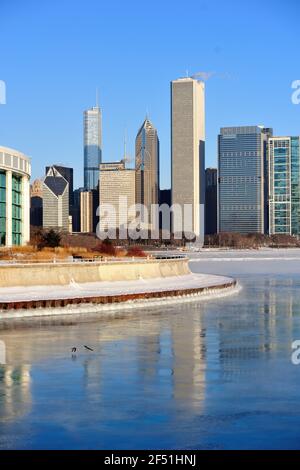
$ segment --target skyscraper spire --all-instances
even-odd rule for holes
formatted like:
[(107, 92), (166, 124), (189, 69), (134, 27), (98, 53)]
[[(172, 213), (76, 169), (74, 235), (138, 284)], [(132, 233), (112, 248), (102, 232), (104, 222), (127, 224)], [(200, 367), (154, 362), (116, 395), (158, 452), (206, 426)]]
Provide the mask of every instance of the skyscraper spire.
[(100, 107), (99, 106), (99, 95), (98, 86), (96, 89), (96, 108)]

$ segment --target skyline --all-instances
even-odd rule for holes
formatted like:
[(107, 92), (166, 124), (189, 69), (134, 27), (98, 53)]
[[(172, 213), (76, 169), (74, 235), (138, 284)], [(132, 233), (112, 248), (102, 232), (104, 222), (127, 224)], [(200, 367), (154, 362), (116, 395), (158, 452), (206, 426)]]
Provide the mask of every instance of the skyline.
[[(161, 144), (161, 189), (170, 187), (170, 81), (196, 72), (215, 72), (206, 82), (206, 166), (217, 166), (217, 137), (221, 127), (261, 124), (274, 129), (274, 135), (299, 135), (299, 107), (291, 103), (292, 81), (299, 79), (297, 62), (297, 14), (300, 5), (294, 0), (287, 1), (285, 10), (275, 8), (281, 3), (268, 1), (263, 5), (254, 0), (252, 10), (234, 0), (224, 5), (219, 1), (211, 5), (205, 2), (190, 1), (190, 9), (181, 7), (178, 3), (153, 1), (151, 11), (133, 0), (128, 7), (117, 0), (110, 5), (100, 5), (93, 0), (74, 5), (68, 0), (61, 5), (57, 0), (48, 5), (41, 5), (35, 0), (26, 3), (1, 1), (0, 16), (4, 19), (0, 34), (0, 38), (5, 46), (1, 52), (0, 80), (5, 81), (7, 97), (5, 105), (0, 105), (0, 145), (17, 149), (32, 158), (32, 179), (42, 176), (47, 165), (62, 163), (74, 168), (75, 187), (83, 186), (83, 111), (95, 105), (95, 89), (99, 89), (99, 102), (103, 115), (103, 163), (122, 159), (124, 136), (126, 131), (128, 153), (133, 160), (135, 135), (147, 113), (157, 129)], [(65, 37), (66, 24), (69, 32)]]

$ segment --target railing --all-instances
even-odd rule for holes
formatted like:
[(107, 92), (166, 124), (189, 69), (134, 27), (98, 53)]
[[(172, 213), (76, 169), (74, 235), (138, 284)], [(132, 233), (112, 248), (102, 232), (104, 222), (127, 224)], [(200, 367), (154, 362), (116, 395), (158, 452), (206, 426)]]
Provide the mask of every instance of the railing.
[(104, 263), (114, 263), (121, 262), (125, 263), (150, 261), (157, 260), (163, 260), (184, 259), (187, 257), (183, 255), (151, 255), (153, 256), (141, 257), (112, 258), (105, 257), (85, 258), (74, 258), (72, 257), (64, 259), (59, 258), (47, 259), (25, 260), (21, 259), (3, 260), (0, 259), (0, 266), (11, 265), (18, 265), (41, 264), (68, 264), (72, 263), (77, 264)]

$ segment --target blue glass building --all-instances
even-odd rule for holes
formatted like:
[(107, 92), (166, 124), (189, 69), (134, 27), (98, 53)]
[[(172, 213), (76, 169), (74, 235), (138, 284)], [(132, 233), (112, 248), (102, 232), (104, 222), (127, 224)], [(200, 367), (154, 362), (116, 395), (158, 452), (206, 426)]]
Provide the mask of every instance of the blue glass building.
[(232, 127), (222, 128), (218, 140), (218, 232), (256, 233), (266, 233), (268, 229), (268, 208), (267, 145), (268, 139), (272, 134), (272, 129), (256, 126), (246, 126), (242, 127)]
[(101, 109), (97, 106), (84, 112), (84, 190), (92, 190), (97, 189), (99, 181), (99, 166), (102, 161), (102, 126)]
[(269, 140), (269, 205), (270, 207), (269, 212), (270, 234), (300, 235), (300, 137), (274, 137)]

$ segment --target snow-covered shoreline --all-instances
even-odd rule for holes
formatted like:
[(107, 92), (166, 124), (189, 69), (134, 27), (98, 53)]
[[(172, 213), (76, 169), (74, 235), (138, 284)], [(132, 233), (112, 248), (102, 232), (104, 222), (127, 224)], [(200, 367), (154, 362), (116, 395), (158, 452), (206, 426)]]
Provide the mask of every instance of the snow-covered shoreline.
[(142, 279), (135, 281), (98, 282), (79, 284), (73, 282), (66, 286), (53, 286), (52, 290), (45, 286), (0, 288), (0, 319), (18, 318), (73, 314), (78, 313), (102, 313), (149, 306), (182, 302), (188, 302), (199, 299), (206, 299), (229, 295), (238, 291), (240, 287), (236, 285), (236, 281), (230, 277), (205, 274), (191, 273), (186, 275), (174, 276), (166, 278)]

